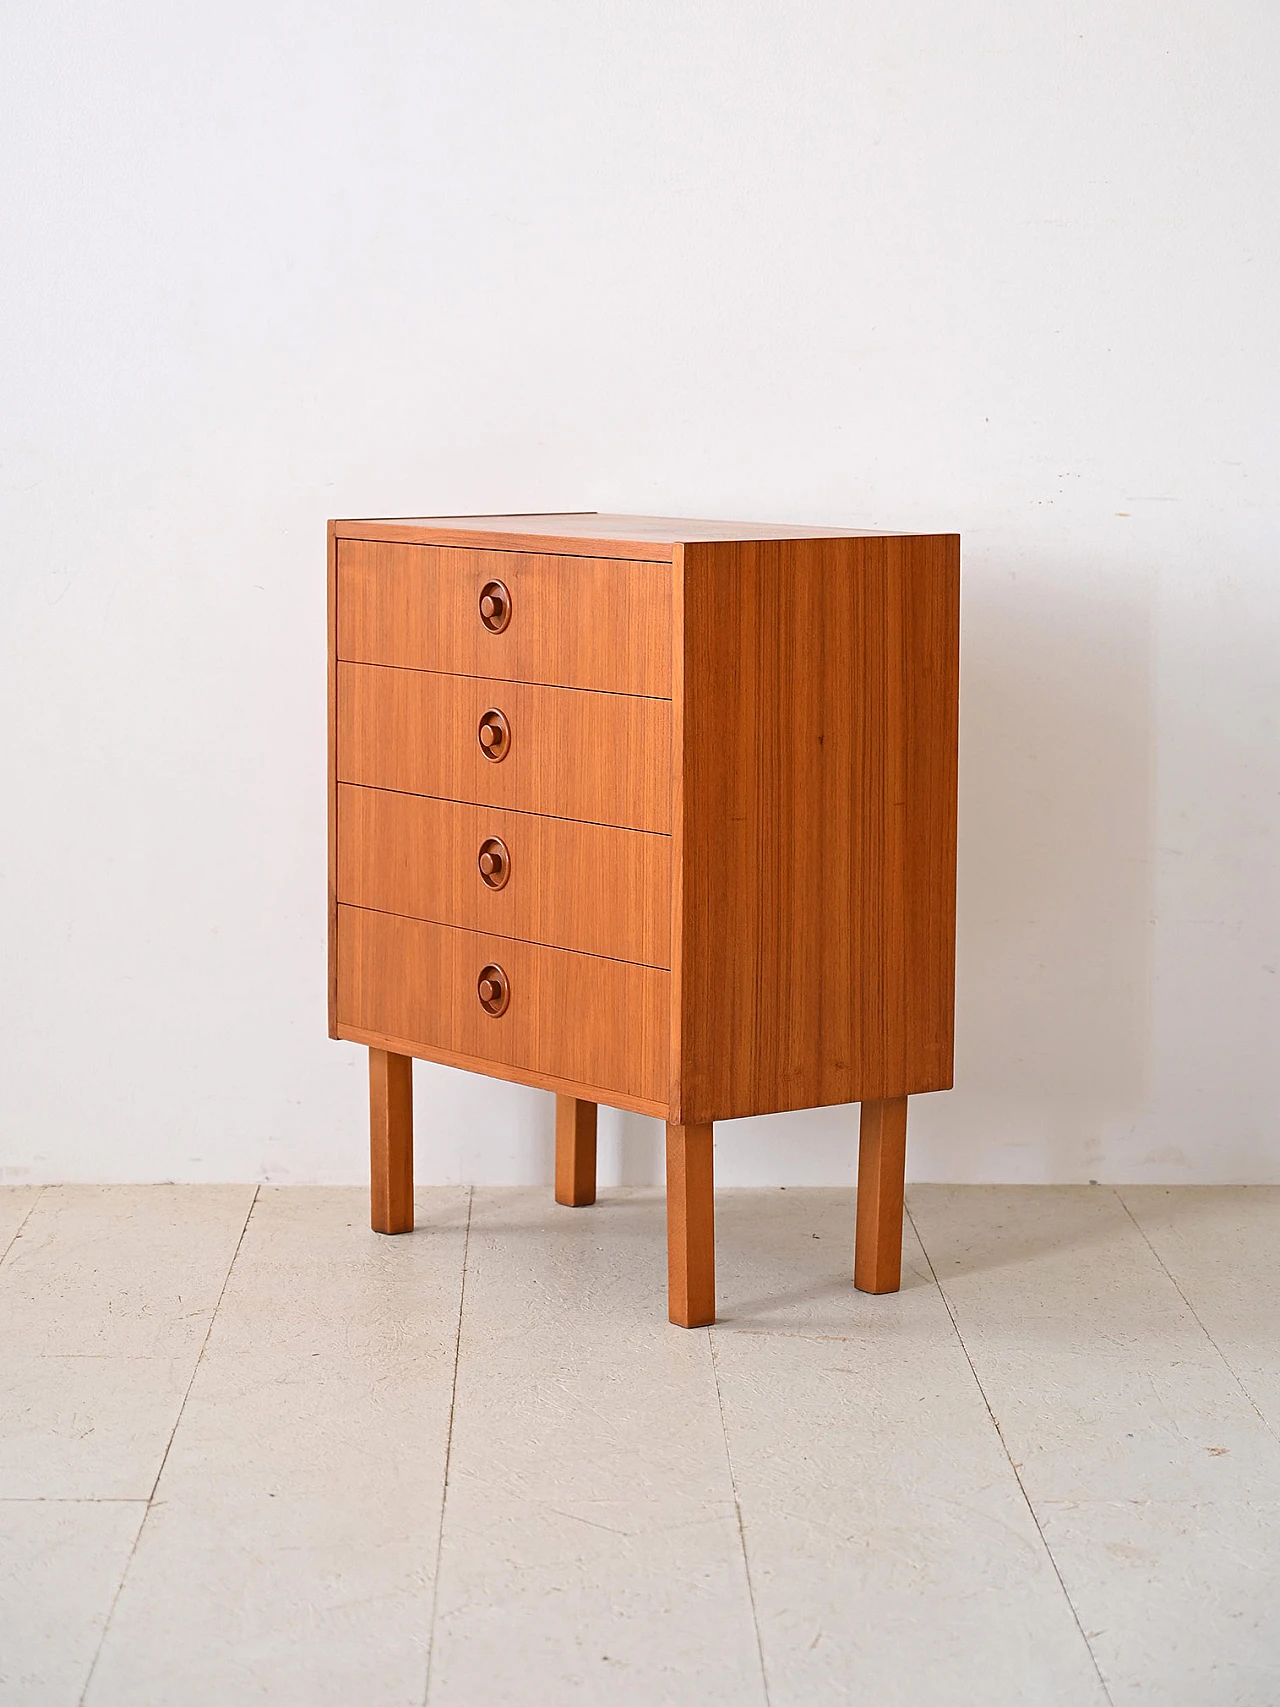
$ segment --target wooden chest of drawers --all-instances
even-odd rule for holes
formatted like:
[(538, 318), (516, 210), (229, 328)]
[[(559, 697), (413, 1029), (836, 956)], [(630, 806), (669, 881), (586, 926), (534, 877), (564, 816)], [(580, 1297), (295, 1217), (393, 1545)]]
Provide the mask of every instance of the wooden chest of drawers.
[(740, 1116), (848, 1102), (862, 1103), (854, 1284), (874, 1292), (898, 1287), (907, 1095), (949, 1087), (952, 1074), (959, 538), (583, 514), (331, 522), (330, 527), (330, 1034), (370, 1046), (373, 1226), (389, 1234), (412, 1228), (412, 1056), (539, 1086), (557, 1093), (556, 1198), (570, 1205), (595, 1201), (595, 1105), (603, 1102), (666, 1120), (671, 1319), (689, 1327), (713, 1320), (712, 1123)]

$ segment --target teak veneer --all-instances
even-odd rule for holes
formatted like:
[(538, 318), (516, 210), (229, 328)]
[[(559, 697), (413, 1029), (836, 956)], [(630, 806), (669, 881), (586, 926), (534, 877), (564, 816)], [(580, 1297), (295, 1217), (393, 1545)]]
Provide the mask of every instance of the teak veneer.
[(585, 514), (331, 522), (330, 527), (330, 1034), (370, 1046), (373, 1226), (389, 1233), (412, 1227), (411, 1056), (464, 1067), (556, 1091), (556, 1200), (575, 1207), (595, 1202), (595, 1107), (601, 1100), (667, 1121), (670, 1318), (688, 1327), (714, 1320), (713, 1122), (850, 1101), (862, 1105), (854, 1285), (878, 1293), (899, 1286), (907, 1097), (952, 1084), (959, 593), (959, 537)]

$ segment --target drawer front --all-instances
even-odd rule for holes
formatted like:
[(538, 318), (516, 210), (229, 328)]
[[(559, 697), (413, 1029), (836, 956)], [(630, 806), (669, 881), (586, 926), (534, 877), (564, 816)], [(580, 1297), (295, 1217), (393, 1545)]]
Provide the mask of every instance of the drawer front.
[[(337, 557), (337, 657), (345, 660), (659, 697), (670, 696), (672, 570), (668, 564), (341, 540)], [(485, 619), (480, 600), (495, 582), (503, 591)]]
[[(340, 903), (663, 968), (670, 966), (670, 840), (667, 836), (343, 784), (337, 800), (337, 892)], [(481, 871), (482, 852), (489, 868)]]
[[(669, 972), (345, 906), (338, 907), (337, 1016), (339, 1026), (655, 1102), (666, 1102), (668, 1092)], [(495, 1017), (482, 1005), (477, 986), (488, 966), (500, 966), (508, 988), (505, 1010)]]
[[(665, 700), (580, 691), (368, 665), (340, 664), (337, 669), (337, 781), (663, 833), (670, 827), (670, 703)], [(488, 711), (500, 711), (509, 729), (504, 758), (488, 758), (478, 734)]]

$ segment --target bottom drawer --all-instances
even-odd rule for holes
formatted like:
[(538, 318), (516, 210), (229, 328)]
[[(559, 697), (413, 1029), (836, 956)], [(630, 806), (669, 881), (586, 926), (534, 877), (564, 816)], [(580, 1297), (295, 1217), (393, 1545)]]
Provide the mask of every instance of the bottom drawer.
[[(337, 928), (337, 1020), (338, 1026), (606, 1091), (666, 1105), (668, 1095), (669, 972), (348, 906), (339, 906)], [(496, 1016), (486, 1010), (477, 989), (482, 970), (491, 964), (501, 968), (506, 980), (506, 1007)]]

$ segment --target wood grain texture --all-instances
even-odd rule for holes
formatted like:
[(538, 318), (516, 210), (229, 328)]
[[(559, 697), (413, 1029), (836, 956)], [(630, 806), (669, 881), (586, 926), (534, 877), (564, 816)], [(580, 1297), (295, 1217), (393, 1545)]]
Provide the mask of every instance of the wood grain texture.
[[(614, 1093), (655, 1103), (664, 1097), (667, 1081), (669, 975), (664, 971), (340, 905), (338, 909), (338, 1022), (343, 1035), (356, 1033), (408, 1040), (411, 1054), (443, 1051), (481, 1063), (494, 1061), (514, 1070), (506, 1076), (546, 1075), (571, 1084), (598, 1087), (607, 1102)], [(481, 969), (491, 963), (502, 967), (510, 981), (510, 1004), (499, 1019), (482, 1009), (475, 989)]]
[(671, 990), (668, 1059), (668, 1120), (678, 1120), (681, 1112), (681, 1083), (684, 997), (682, 944), (685, 938), (684, 828), (686, 815), (685, 764), (685, 675), (686, 671), (684, 561), (683, 548), (677, 548), (672, 565), (672, 638), (673, 658), (671, 724), (672, 803), (670, 823), (672, 874), (670, 901), (670, 964)]
[(647, 1097), (549, 1073), (465, 1053), (384, 1032), (339, 1022), (336, 1034), (339, 1039), (370, 1048), (381, 1048), (465, 1071), (524, 1085), (558, 1095), (567, 1095), (664, 1120), (667, 1107), (666, 1097)]
[(369, 1053), (371, 1191), (371, 1229), (384, 1234), (399, 1234), (414, 1230), (413, 1171), (412, 1063), (408, 1056), (374, 1048)]
[[(664, 1114), (670, 1124), (683, 1318), (708, 1317), (712, 1120), (845, 1101), (864, 1102), (858, 1276), (880, 1291), (892, 1280), (906, 1095), (950, 1085), (952, 1044), (959, 543), (957, 538), (607, 516), (543, 516), (336, 523), (330, 529), (330, 1031), (395, 1056), (417, 1055), (555, 1090), (558, 1095)], [(511, 590), (511, 621), (492, 634), (479, 619), (478, 588), (492, 578)], [(512, 1001), (500, 1018), (487, 1015), (474, 990), (481, 965), (501, 965)], [(500, 710), (511, 748), (499, 765), (486, 758), (476, 737), (482, 715)], [(486, 888), (476, 865), (481, 840), (506, 843), (507, 884)]]
[[(671, 812), (670, 704), (666, 700), (575, 690), (341, 662), (337, 666), (337, 772), (339, 781), (650, 831), (668, 832)], [(486, 759), (477, 739), (478, 722), (489, 707), (503, 711), (511, 726), (511, 752), (499, 763)]]
[(860, 1117), (854, 1280), (856, 1289), (875, 1294), (894, 1292), (900, 1288), (907, 1120), (907, 1097), (862, 1102)]
[(337, 1037), (336, 998), (337, 990), (336, 939), (337, 879), (337, 806), (336, 651), (337, 628), (336, 611), (336, 524), (331, 522), (328, 529), (327, 572), (327, 693), (326, 706), (327, 748), (328, 832), (327, 886), (328, 894), (328, 1029), (330, 1037)]
[[(341, 784), (337, 801), (337, 894), (342, 903), (664, 968), (670, 964), (671, 842), (668, 836)], [(509, 853), (510, 876), (499, 890), (485, 886), (477, 864), (481, 843), (492, 836), (503, 840)]]
[(784, 523), (751, 523), (580, 512), (516, 515), (386, 518), (335, 521), (331, 525), (339, 538), (345, 538), (563, 554), (669, 561), (677, 543), (820, 538), (893, 538), (882, 529), (825, 528)]
[(556, 1102), (554, 1201), (566, 1206), (576, 1207), (593, 1205), (596, 1200), (597, 1107), (594, 1102), (558, 1094)]
[[(655, 697), (669, 697), (671, 668), (670, 573), (664, 564), (647, 562), (344, 540), (338, 546), (337, 632), (338, 658), (344, 660)], [(487, 629), (478, 612), (481, 588), (500, 580), (510, 593), (510, 619), (499, 633)]]
[(709, 1325), (715, 1321), (714, 1203), (713, 1186), (713, 1128), (711, 1124), (685, 1125), (666, 1124), (666, 1187), (667, 1209), (669, 1320), (685, 1328)]
[(955, 535), (682, 546), (675, 565), (682, 606), (682, 691), (676, 697), (677, 869), (672, 942), (679, 1010), (671, 1117), (687, 1124), (778, 1110), (900, 1096), (950, 1086), (952, 1073), (959, 543)]

